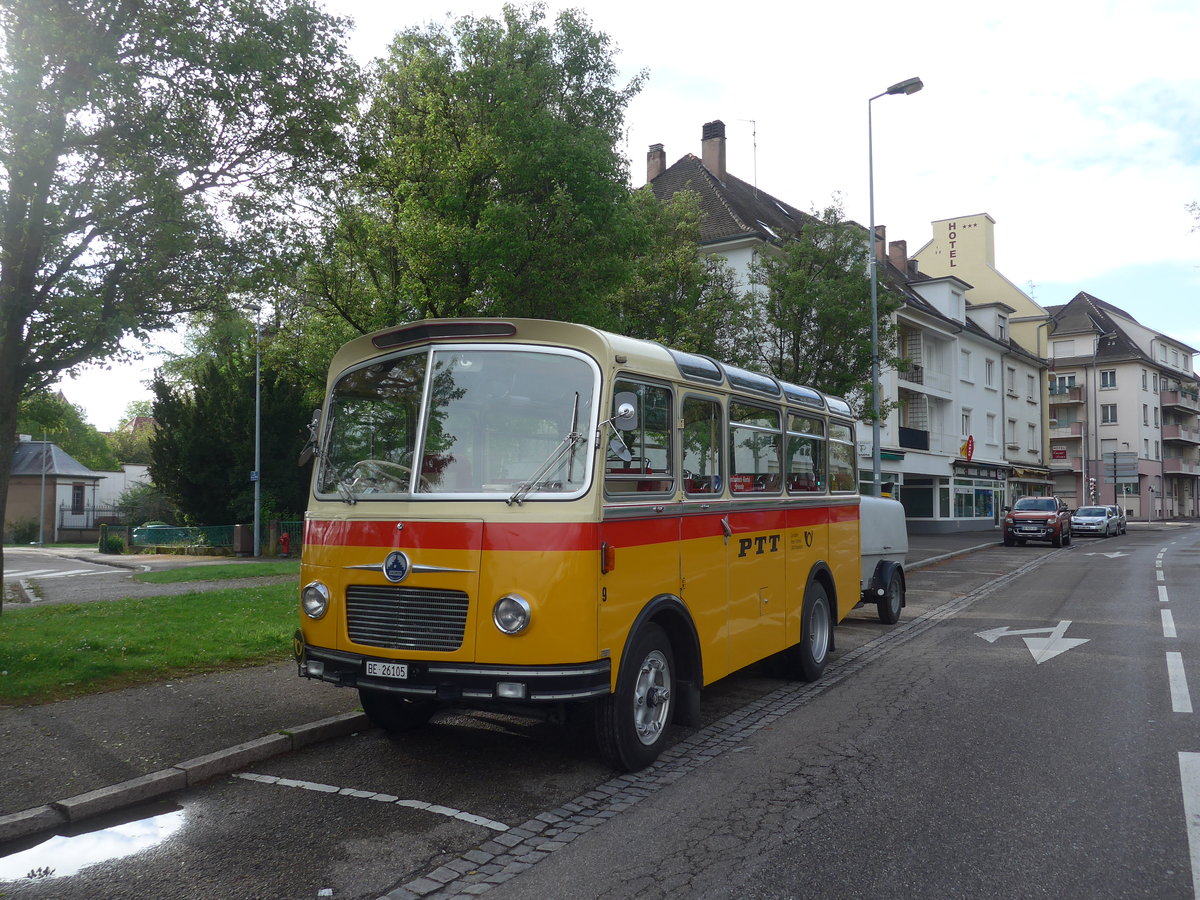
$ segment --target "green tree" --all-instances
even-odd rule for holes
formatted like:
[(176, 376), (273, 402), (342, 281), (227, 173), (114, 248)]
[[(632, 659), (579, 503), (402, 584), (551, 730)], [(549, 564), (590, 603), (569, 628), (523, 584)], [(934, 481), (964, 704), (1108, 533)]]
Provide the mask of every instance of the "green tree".
[(99, 471), (111, 471), (119, 468), (118, 460), (104, 435), (86, 421), (83, 408), (69, 403), (60, 394), (47, 391), (38, 391), (28, 396), (18, 408), (17, 432), (30, 434), (36, 440), (41, 440), (43, 435), (88, 468)]
[[(803, 227), (795, 239), (784, 242), (777, 253), (763, 253), (751, 268), (751, 284), (761, 290), (757, 299), (760, 319), (748, 337), (755, 358), (751, 364), (789, 382), (807, 385), (847, 399), (861, 418), (871, 417), (871, 324), (870, 287), (866, 263), (864, 229), (846, 220), (836, 201)], [(881, 279), (878, 295), (879, 341), (881, 365), (896, 365), (894, 313), (902, 302)]]
[(655, 340), (673, 348), (705, 354), (742, 365), (747, 362), (743, 337), (750, 327), (750, 299), (727, 260), (719, 256), (696, 252), (701, 232), (701, 211), (696, 193), (682, 190), (663, 203), (646, 187), (633, 194), (629, 201), (642, 230), (641, 250), (633, 259), (631, 276), (617, 291), (612, 304), (615, 320), (611, 326), (622, 334)]
[[(253, 482), (255, 421), (254, 353), (252, 342), (235, 354), (205, 360), (197, 370), (193, 382), (171, 385), (158, 376), (152, 384), (154, 416), (158, 427), (150, 443), (152, 481), (189, 523), (208, 525), (242, 523), (253, 521)], [(261, 372), (261, 507), (278, 515), (301, 516), (307, 502), (309, 469), (295, 464), (307, 440), (311, 409), (304, 401), (304, 387), (273, 371)]]
[(168, 325), (181, 311), (215, 304), (249, 267), (253, 255), (240, 253), (243, 221), (284, 211), (295, 192), (320, 180), (343, 141), (342, 130), (356, 98), (357, 74), (343, 47), (345, 23), (321, 12), (311, 0), (6, 0), (0, 7), (3, 55), (0, 59), (0, 396), (0, 519), (5, 506), (19, 400), (26, 392), (51, 384), (64, 370), (119, 352), (119, 340)]
[(601, 323), (608, 317), (606, 300), (625, 277), (633, 233), (628, 204), (627, 165), (617, 149), (626, 105), (640, 88), (643, 75), (618, 88), (611, 44), (578, 11), (563, 12), (547, 27), (543, 4), (521, 9), (506, 5), (501, 19), (463, 17), (448, 28), (436, 25), (401, 32), (374, 72), (372, 99), (357, 128), (358, 170), (332, 204), (328, 227), (315, 237), (299, 290), (291, 301), (296, 330), (315, 356), (328, 360), (337, 344), (352, 336), (415, 318), (462, 315), (521, 315)]

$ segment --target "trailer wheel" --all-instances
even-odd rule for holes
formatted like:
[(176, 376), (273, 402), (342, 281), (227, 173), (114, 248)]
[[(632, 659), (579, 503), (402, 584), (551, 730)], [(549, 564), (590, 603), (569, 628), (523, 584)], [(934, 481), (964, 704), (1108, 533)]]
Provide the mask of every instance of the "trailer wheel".
[(884, 596), (877, 601), (878, 616), (880, 621), (885, 624), (892, 625), (899, 621), (905, 598), (905, 590), (903, 578), (899, 570), (893, 570), (888, 582)]
[(391, 734), (402, 734), (426, 724), (436, 709), (435, 700), (414, 699), (359, 687), (360, 702), (369, 721), (375, 726)]
[(595, 712), (596, 737), (602, 756), (614, 768), (632, 772), (649, 766), (664, 749), (674, 707), (675, 678), (673, 652), (667, 635), (659, 625), (649, 624), (640, 631), (622, 662), (615, 693), (597, 702)]

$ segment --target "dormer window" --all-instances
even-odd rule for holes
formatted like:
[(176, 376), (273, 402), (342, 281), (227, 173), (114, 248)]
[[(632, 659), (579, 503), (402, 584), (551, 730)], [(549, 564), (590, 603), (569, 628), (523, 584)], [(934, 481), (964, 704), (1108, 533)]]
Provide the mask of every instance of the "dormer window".
[(1008, 343), (1008, 320), (1006, 316), (998, 315), (996, 322), (997, 338), (1002, 342)]

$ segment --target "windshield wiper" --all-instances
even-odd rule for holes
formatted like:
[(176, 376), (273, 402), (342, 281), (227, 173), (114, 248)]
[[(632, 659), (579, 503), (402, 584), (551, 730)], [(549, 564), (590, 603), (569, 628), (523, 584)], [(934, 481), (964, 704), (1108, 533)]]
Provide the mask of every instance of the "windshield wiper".
[(336, 487), (338, 493), (343, 501), (348, 505), (354, 505), (358, 502), (351, 485), (347, 484), (346, 480), (338, 480)]
[(576, 391), (573, 406), (571, 431), (567, 434), (538, 469), (534, 473), (531, 477), (518, 486), (511, 496), (506, 500), (506, 504), (510, 506), (515, 503), (520, 505), (527, 494), (541, 483), (541, 479), (563, 458), (564, 454), (571, 453), (577, 444), (584, 440), (584, 434), (577, 429), (577, 424), (579, 401), (579, 395)]

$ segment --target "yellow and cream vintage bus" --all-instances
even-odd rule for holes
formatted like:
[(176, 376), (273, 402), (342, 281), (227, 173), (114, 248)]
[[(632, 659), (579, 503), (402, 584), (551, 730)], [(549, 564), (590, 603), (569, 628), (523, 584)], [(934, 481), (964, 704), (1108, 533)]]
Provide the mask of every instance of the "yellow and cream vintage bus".
[[(859, 497), (852, 410), (838, 398), (700, 356), (574, 324), (535, 320), (456, 319), (419, 321), (362, 337), (345, 345), (332, 361), (324, 406), (314, 420), (314, 476), (304, 535), (297, 657), (300, 675), (356, 689), (371, 722), (395, 733), (424, 722), (440, 705), (473, 706), (562, 715), (572, 706), (590, 706), (602, 755), (619, 769), (642, 769), (661, 753), (671, 722), (693, 723), (702, 687), (768, 656), (796, 678), (819, 678), (834, 647), (835, 627), (863, 598), (877, 604), (883, 621), (895, 622), (904, 603), (904, 518), (899, 502)], [(876, 517), (880, 552), (864, 554), (860, 547), (860, 511), (868, 501), (884, 505)]]

